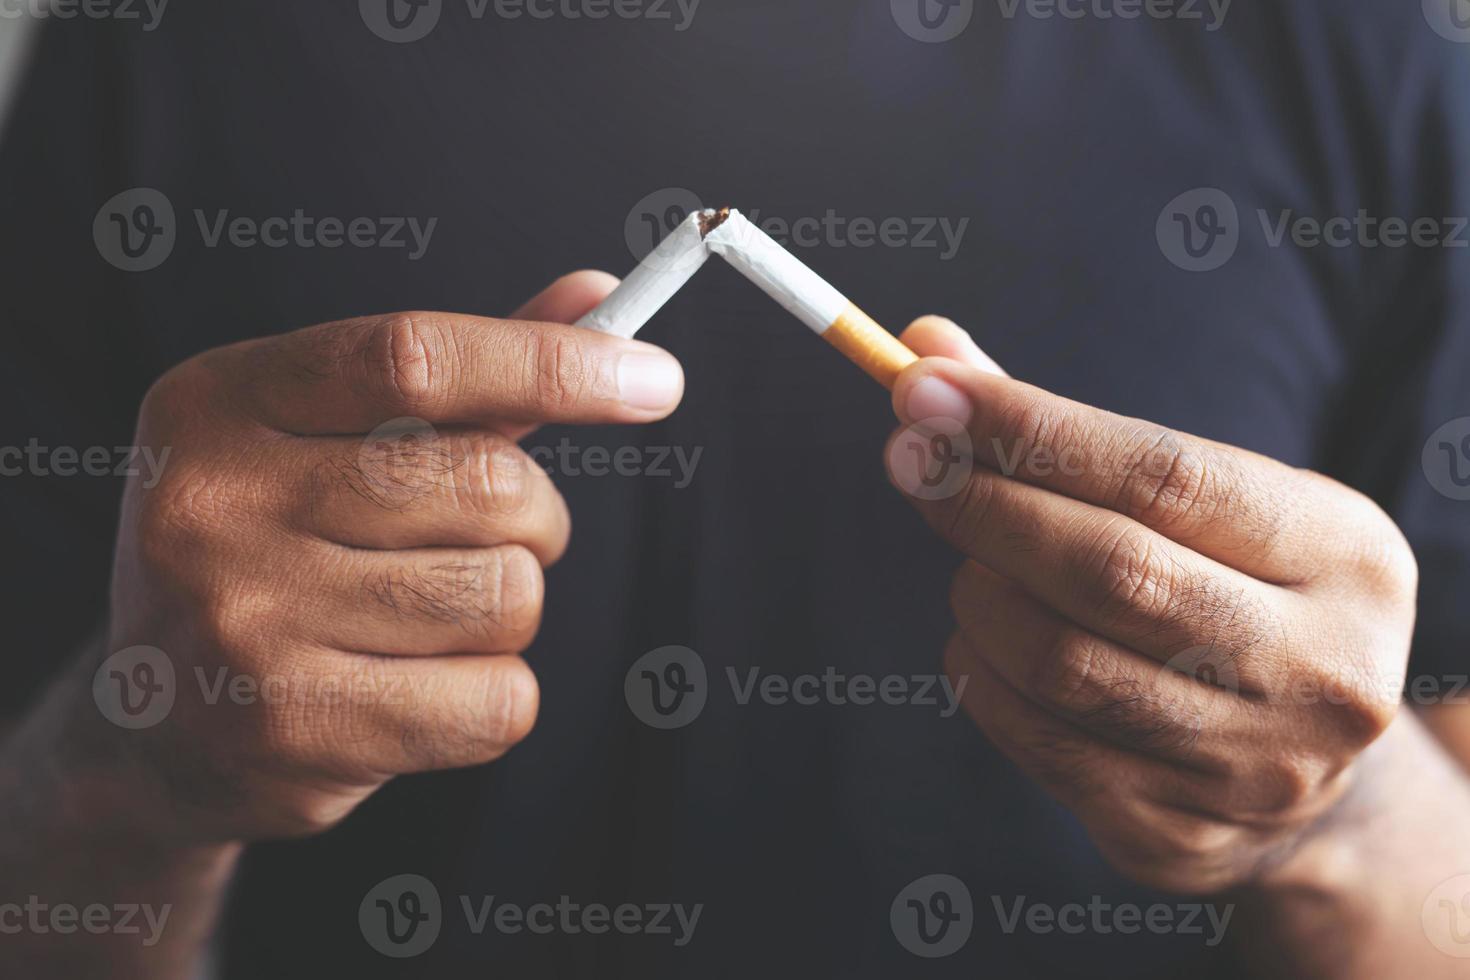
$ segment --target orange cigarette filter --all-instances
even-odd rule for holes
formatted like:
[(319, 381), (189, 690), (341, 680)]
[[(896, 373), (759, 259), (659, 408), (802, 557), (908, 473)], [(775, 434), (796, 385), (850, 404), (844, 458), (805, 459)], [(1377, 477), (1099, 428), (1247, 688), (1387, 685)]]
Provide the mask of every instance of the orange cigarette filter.
[(705, 212), (701, 227), (707, 249), (727, 261), (809, 327), (885, 387), (891, 389), (901, 371), (919, 358), (894, 336), (735, 209)]

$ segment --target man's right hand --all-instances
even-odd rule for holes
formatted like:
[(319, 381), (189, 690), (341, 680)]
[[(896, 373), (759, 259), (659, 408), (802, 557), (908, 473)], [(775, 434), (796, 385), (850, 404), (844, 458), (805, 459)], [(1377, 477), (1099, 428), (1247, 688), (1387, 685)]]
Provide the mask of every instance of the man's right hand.
[[(115, 565), (107, 654), (141, 645), (163, 650), (172, 666), (176, 701), (155, 726), (112, 733), (141, 789), (134, 814), (161, 840), (207, 843), (307, 834), (326, 829), (394, 775), (494, 761), (529, 732), (538, 710), (538, 684), (521, 656), (540, 624), (544, 567), (563, 554), (570, 530), (567, 508), (547, 475), (515, 442), (540, 423), (641, 423), (664, 417), (678, 405), (684, 381), (677, 361), (661, 349), (566, 326), (601, 300), (616, 280), (582, 272), (562, 279), (505, 321), (436, 313), (393, 314), (324, 325), (205, 352), (167, 372), (147, 394), (138, 426), (138, 445), (169, 454), (158, 485), (127, 487)], [(98, 682), (125, 698), (135, 677), (123, 670)]]

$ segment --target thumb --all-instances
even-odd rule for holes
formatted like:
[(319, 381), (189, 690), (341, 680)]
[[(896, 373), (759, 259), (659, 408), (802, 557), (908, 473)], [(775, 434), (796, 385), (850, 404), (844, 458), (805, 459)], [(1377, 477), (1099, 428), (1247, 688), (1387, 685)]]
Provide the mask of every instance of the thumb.
[(572, 324), (598, 305), (620, 282), (617, 278), (605, 272), (590, 270), (581, 270), (562, 276), (512, 313), (510, 319)]

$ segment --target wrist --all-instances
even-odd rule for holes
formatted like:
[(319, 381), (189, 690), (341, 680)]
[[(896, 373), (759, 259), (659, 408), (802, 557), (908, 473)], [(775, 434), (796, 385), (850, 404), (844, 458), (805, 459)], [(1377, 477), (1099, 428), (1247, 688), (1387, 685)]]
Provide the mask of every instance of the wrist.
[(211, 865), (240, 849), (234, 842), (203, 839), (189, 831), (166, 777), (151, 760), (156, 750), (145, 747), (149, 733), (125, 731), (107, 721), (92, 697), (92, 676), (106, 655), (100, 632), (23, 718), (5, 732), (0, 747), (0, 812), (0, 821), (10, 828), (17, 847), (35, 847), (54, 853), (71, 853), (157, 867), (167, 865)]
[(1335, 805), (1297, 837), (1241, 891), (1241, 930), (1258, 934), (1242, 948), (1262, 950), (1261, 970), (1269, 975), (1286, 967), (1293, 976), (1367, 977), (1384, 975), (1387, 962), (1418, 963), (1423, 955), (1435, 969), (1450, 963), (1426, 942), (1420, 920), (1421, 906), (1439, 882), (1458, 871), (1470, 871), (1470, 841), (1462, 830), (1465, 812), (1470, 812), (1470, 790), (1464, 772), (1442, 750), (1410, 710), (1402, 710), (1383, 736), (1365, 751), (1346, 774), (1347, 787)]

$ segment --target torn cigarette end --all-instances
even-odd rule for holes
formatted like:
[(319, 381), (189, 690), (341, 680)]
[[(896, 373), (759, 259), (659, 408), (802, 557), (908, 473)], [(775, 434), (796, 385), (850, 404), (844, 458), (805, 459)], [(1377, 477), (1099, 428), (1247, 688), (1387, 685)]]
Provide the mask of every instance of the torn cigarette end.
[(730, 207), (723, 207), (716, 210), (705, 210), (700, 212), (699, 225), (702, 238), (707, 238), (709, 234), (726, 222), (733, 211)]
[(723, 258), (876, 380), (890, 389), (903, 369), (920, 359), (895, 337), (804, 264), (736, 210), (728, 208), (728, 215), (704, 237), (707, 248)]

